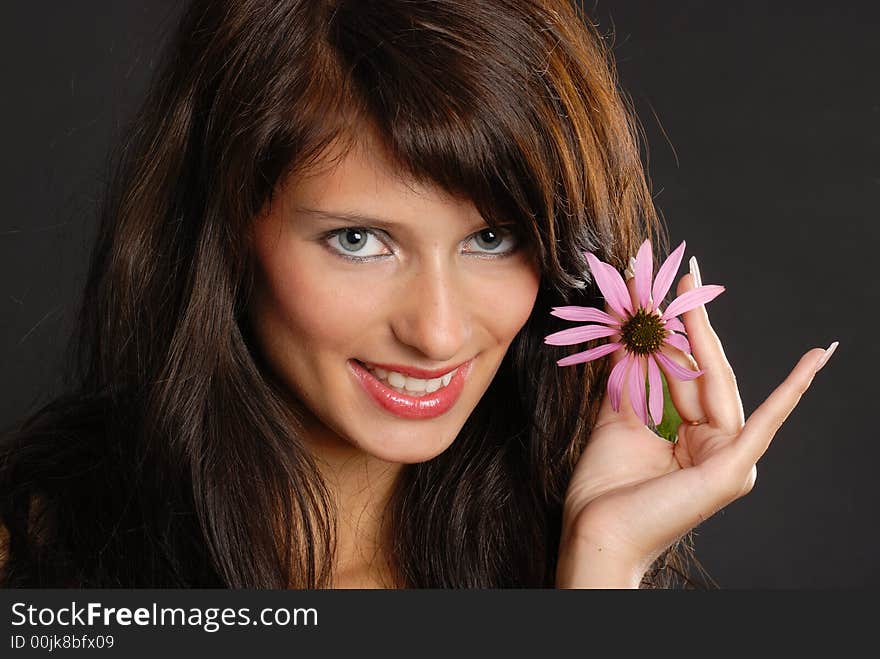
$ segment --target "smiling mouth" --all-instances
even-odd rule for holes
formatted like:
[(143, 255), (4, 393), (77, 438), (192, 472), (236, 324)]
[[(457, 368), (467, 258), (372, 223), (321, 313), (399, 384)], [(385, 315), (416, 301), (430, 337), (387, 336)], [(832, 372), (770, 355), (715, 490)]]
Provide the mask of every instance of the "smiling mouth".
[[(454, 407), (463, 392), (467, 378), (474, 367), (474, 357), (440, 377), (424, 381), (424, 391), (417, 391), (422, 386), (418, 379), (399, 373), (385, 371), (384, 377), (380, 378), (381, 372), (377, 373), (379, 368), (355, 359), (349, 360), (350, 369), (356, 381), (371, 400), (383, 410), (398, 418), (417, 420), (433, 419), (447, 412)], [(404, 376), (404, 387), (397, 387), (393, 382), (400, 382), (396, 375)], [(439, 387), (433, 391), (427, 391), (435, 386)], [(447, 385), (443, 383), (444, 378), (448, 378)]]
[(428, 379), (414, 377), (395, 371), (390, 371), (359, 360), (355, 360), (386, 386), (402, 394), (419, 397), (433, 393), (448, 386), (453, 377), (460, 367), (453, 369), (441, 377)]

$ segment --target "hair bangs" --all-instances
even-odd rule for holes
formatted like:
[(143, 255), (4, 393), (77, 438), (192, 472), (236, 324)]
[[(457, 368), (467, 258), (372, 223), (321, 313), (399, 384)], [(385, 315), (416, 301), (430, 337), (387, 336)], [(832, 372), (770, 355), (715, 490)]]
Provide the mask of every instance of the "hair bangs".
[[(482, 3), (452, 5), (444, 13), (444, 3), (408, 4), (375, 2), (365, 3), (339, 2), (328, 16), (324, 47), (315, 59), (315, 75), (309, 83), (314, 100), (298, 103), (299, 123), (308, 118), (308, 127), (301, 126), (300, 133), (312, 136), (307, 142), (302, 140), (290, 173), (299, 175), (340, 161), (353, 147), (382, 151), (400, 180), (435, 185), (454, 197), (471, 201), (491, 228), (512, 224), (542, 264), (542, 270), (563, 283), (562, 288), (578, 287), (578, 282), (567, 277), (557, 247), (555, 219), (560, 205), (568, 205), (557, 183), (561, 175), (555, 153), (561, 146), (552, 141), (566, 131), (547, 127), (548, 121), (561, 121), (540, 70), (535, 70), (533, 63), (543, 61), (551, 45), (536, 38), (534, 30), (516, 14), (486, 20)], [(302, 114), (310, 106), (316, 111)]]

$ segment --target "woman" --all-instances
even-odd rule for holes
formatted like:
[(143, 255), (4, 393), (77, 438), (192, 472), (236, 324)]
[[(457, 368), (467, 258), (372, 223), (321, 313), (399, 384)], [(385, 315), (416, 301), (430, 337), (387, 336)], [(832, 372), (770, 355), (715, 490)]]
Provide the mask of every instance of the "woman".
[[(545, 346), (542, 338), (560, 328), (552, 306), (601, 304), (601, 292), (584, 262), (585, 249), (622, 269), (645, 239), (667, 249), (640, 163), (634, 122), (619, 92), (608, 52), (587, 20), (567, 1), (197, 1), (187, 9), (146, 101), (119, 153), (118, 172), (107, 195), (79, 322), (77, 362), (71, 393), (40, 410), (4, 441), (0, 477), (7, 545), (3, 583), (8, 586), (301, 588), (332, 587), (557, 587), (671, 585), (691, 527), (752, 488), (757, 460), (810, 383), (823, 350), (809, 350), (779, 389), (745, 423), (734, 377), (702, 306), (683, 316), (696, 356), (668, 353), (677, 363), (706, 370), (698, 381), (668, 383), (683, 419), (675, 445), (658, 438), (623, 405), (615, 413), (603, 392), (616, 356), (564, 369), (555, 364), (567, 351)], [(695, 273), (678, 280), (678, 294), (700, 285)]]

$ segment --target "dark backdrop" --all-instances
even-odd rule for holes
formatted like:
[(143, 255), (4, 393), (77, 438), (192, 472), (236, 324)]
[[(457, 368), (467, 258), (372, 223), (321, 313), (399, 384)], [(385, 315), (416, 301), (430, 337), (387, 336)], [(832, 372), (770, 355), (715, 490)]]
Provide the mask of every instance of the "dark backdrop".
[[(876, 257), (880, 195), (880, 86), (878, 82), (880, 12), (874, 2), (656, 2), (652, 0), (606, 0), (587, 5), (603, 31), (612, 39), (623, 85), (630, 93), (645, 130), (653, 189), (675, 245), (687, 239), (686, 257), (697, 255), (705, 283), (723, 283), (728, 291), (708, 308), (737, 377), (747, 416), (780, 383), (804, 351), (840, 340), (840, 346), (760, 461), (755, 489), (697, 528), (696, 545), (703, 563), (722, 588), (860, 587), (880, 585), (880, 572), (875, 559), (878, 536), (878, 432), (872, 418), (878, 362)], [(75, 305), (82, 286), (108, 148), (141, 96), (159, 47), (179, 8), (167, 0), (146, 3), (82, 0), (75, 3), (15, 3), (0, 26), (4, 90), (1, 113), (3, 210), (0, 231), (0, 309), (2, 313), (0, 424), (7, 425), (37, 407), (60, 388), (59, 371)]]

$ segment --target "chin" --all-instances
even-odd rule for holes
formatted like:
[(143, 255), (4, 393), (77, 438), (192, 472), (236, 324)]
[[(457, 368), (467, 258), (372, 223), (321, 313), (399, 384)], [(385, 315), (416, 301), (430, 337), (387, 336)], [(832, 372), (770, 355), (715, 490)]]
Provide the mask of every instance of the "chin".
[[(354, 438), (353, 443), (362, 451), (377, 459), (392, 463), (411, 464), (426, 462), (438, 456), (451, 446), (458, 434), (459, 427), (453, 432), (433, 432), (427, 428), (407, 432), (402, 429), (395, 432), (389, 432), (387, 428), (369, 437), (359, 438)], [(381, 437), (380, 441), (376, 440)]]

